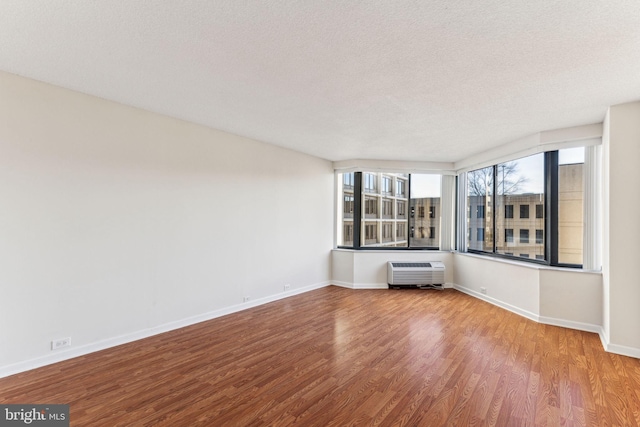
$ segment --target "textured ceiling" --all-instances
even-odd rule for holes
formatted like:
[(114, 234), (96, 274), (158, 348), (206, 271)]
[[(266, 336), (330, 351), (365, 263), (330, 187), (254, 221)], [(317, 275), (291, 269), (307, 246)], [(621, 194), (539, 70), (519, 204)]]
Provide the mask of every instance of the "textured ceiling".
[(470, 155), (540, 131), (603, 121), (607, 106), (640, 99), (640, 0), (613, 0), (517, 1), (509, 0), (365, 1), (223, 0), (210, 1), (140, 0), (87, 1), (83, 0), (1, 0), (0, 5), (0, 70), (13, 73), (333, 160), (366, 159), (458, 161)]

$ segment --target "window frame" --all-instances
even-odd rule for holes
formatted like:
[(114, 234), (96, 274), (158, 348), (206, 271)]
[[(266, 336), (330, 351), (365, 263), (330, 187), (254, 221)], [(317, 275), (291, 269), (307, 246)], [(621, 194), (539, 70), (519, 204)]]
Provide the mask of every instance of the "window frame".
[[(392, 195), (388, 196), (383, 191), (383, 185), (374, 173), (364, 170), (362, 171), (350, 172), (354, 175), (353, 190), (348, 188), (349, 194), (353, 191), (353, 207), (354, 211), (353, 218), (342, 218), (353, 222), (353, 238), (352, 245), (337, 244), (337, 249), (347, 249), (372, 251), (381, 250), (436, 251), (440, 250), (440, 246), (410, 246), (415, 231), (411, 225), (411, 219), (417, 216), (411, 204), (411, 173), (407, 174), (407, 178), (395, 176), (392, 180)], [(398, 229), (403, 228), (403, 239), (396, 242), (406, 242), (407, 246), (384, 246), (383, 230), (385, 219), (383, 213), (382, 201), (386, 199), (394, 200), (391, 208), (397, 224), (392, 230), (392, 235), (398, 240)], [(367, 234), (371, 229), (365, 227), (375, 221), (381, 225), (376, 230), (376, 238), (378, 242), (369, 244), (378, 246), (370, 246), (366, 243), (362, 244), (362, 233)], [(377, 208), (376, 218), (366, 216), (362, 209), (366, 207), (366, 198), (377, 198), (380, 203)], [(365, 189), (365, 179), (368, 179), (369, 185), (373, 184), (373, 188)], [(344, 199), (344, 186), (341, 194)], [(431, 227), (427, 230), (435, 229), (435, 227)], [(425, 209), (425, 218), (428, 215)], [(380, 190), (378, 195), (378, 185)]]
[[(466, 248), (466, 252), (480, 255), (517, 260), (524, 262), (557, 267), (572, 268), (583, 268), (583, 264), (574, 264), (562, 263), (558, 261), (559, 218), (558, 212), (559, 202), (559, 188), (558, 184), (559, 168), (559, 150), (542, 152), (544, 159), (544, 171), (543, 218), (534, 218), (543, 220), (544, 225), (543, 236), (544, 260), (529, 258), (523, 258), (516, 255), (497, 253), (497, 246), (498, 230), (493, 231), (493, 251)], [(493, 168), (492, 194), (497, 194), (497, 173), (500, 162), (489, 166)], [(497, 224), (496, 218), (499, 214), (495, 204), (495, 198), (493, 198), (490, 206), (492, 207), (490, 217), (492, 224)], [(470, 219), (476, 216), (469, 211)], [(467, 226), (467, 235), (470, 231), (469, 224)], [(506, 241), (507, 237), (505, 232), (505, 243), (511, 243)], [(531, 242), (531, 233), (529, 233), (529, 242)], [(468, 193), (464, 196), (468, 201)], [(529, 219), (532, 215), (529, 209)], [(515, 232), (513, 239), (515, 241)]]

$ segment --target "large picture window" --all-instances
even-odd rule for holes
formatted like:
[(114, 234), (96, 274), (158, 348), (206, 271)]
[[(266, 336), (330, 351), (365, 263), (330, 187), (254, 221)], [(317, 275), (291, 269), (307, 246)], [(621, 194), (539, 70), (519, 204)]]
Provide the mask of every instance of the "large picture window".
[(559, 150), (558, 185), (558, 262), (562, 264), (583, 264), (583, 208), (584, 192), (583, 188), (584, 176), (584, 147)]
[(469, 211), (467, 227), (471, 230), (484, 229), (483, 233), (468, 233), (467, 248), (480, 251), (493, 251), (493, 223), (486, 217), (491, 214), (491, 209), (493, 189), (493, 168), (489, 167), (469, 172), (467, 175), (468, 180), (467, 184), (468, 190), (467, 199), (467, 203)]
[(378, 173), (365, 171), (345, 174), (338, 177), (341, 187), (342, 215), (341, 220), (342, 226), (338, 234), (338, 245), (353, 248), (387, 248), (394, 247), (405, 248), (438, 249), (440, 244), (440, 222), (441, 176), (433, 174)]
[(480, 252), (515, 258), (523, 258), (534, 262), (552, 265), (581, 266), (582, 262), (582, 217), (584, 148), (542, 153), (468, 172), (467, 177), (467, 251)]

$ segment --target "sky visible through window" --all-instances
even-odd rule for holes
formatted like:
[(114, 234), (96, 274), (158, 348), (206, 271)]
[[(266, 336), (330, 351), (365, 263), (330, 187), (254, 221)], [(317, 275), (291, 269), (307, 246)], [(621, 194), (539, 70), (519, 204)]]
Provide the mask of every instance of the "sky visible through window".
[(411, 174), (411, 192), (410, 196), (412, 199), (423, 198), (437, 198), (441, 196), (441, 175), (427, 174)]
[[(521, 176), (525, 179), (520, 188), (519, 194), (524, 194), (528, 193), (537, 194), (543, 193), (544, 185), (544, 158), (543, 154), (539, 154), (515, 160), (517, 164), (517, 175), (515, 179)], [(575, 148), (559, 150), (559, 165), (584, 163), (584, 146)]]

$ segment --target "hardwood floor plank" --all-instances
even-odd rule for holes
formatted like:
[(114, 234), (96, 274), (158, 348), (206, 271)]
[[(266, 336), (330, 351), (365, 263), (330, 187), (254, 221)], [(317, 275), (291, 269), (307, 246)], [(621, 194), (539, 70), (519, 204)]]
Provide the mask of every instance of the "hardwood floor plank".
[(527, 426), (640, 425), (640, 360), (603, 352), (598, 335), (539, 324), (456, 291), (388, 290), (352, 290), (328, 287), (202, 323), (13, 376), (0, 379), (0, 403), (69, 403), (72, 426), (286, 426), (290, 425), (323, 426)]

